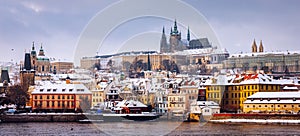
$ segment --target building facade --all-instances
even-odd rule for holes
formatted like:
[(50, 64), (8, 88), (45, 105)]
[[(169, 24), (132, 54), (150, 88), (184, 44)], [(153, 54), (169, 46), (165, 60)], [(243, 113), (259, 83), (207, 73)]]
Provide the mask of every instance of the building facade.
[(63, 83), (59, 84), (47, 83), (46, 82), (42, 85), (36, 85), (30, 94), (31, 94), (31, 102), (32, 110), (35, 111), (41, 111), (52, 112), (57, 111), (74, 112), (80, 109), (86, 110), (91, 108), (91, 104), (92, 94), (83, 84), (67, 84)]
[(243, 111), (244, 112), (248, 113), (249, 112), (255, 112), (274, 113), (299, 113), (300, 111), (300, 92), (259, 92), (247, 98), (248, 99), (244, 102)]

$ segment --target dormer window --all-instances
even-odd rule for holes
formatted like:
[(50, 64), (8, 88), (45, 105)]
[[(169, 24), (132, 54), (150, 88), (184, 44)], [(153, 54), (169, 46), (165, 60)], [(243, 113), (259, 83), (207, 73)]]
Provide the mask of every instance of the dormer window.
[(293, 98), (293, 101), (296, 101), (296, 98)]
[(72, 92), (73, 90), (74, 89), (69, 89), (69, 92)]
[(40, 89), (40, 92), (43, 92), (44, 89)]
[(47, 92), (50, 92), (51, 90), (52, 89), (47, 89)]
[(280, 98), (277, 98), (277, 101), (280, 101)]
[(62, 89), (62, 92), (65, 92), (66, 89)]
[(53, 89), (53, 92), (56, 92), (57, 90), (58, 89)]

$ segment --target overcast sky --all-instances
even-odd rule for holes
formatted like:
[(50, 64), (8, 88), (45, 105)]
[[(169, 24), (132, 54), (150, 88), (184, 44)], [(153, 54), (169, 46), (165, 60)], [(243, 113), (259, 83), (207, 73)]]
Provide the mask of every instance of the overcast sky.
[[(1, 53), (0, 61), (16, 61), (23, 60), (25, 50), (28, 52), (32, 45), (33, 40), (36, 44), (36, 49), (40, 48), (41, 42), (47, 56), (59, 59), (73, 60), (74, 55), (78, 40), (82, 32), (89, 22), (101, 11), (105, 10), (108, 6), (116, 1), (97, 0), (81, 2), (80, 0), (64, 1), (37, 1), (1, 0), (0, 5), (0, 55)], [(190, 5), (203, 15), (217, 36), (221, 48), (226, 48), (230, 53), (249, 52), (254, 38), (257, 40), (257, 45), (261, 39), (267, 51), (273, 51), (300, 50), (300, 40), (298, 40), (300, 35), (300, 1), (296, 0), (253, 0), (249, 1), (231, 0), (185, 0), (185, 2)], [(100, 49), (90, 56), (95, 55), (98, 51), (98, 55), (105, 54), (117, 52), (109, 47), (128, 44), (125, 48), (130, 50), (130, 48), (137, 49), (137, 47), (132, 45), (133, 41), (143, 42), (137, 37), (142, 37), (149, 36), (153, 46), (139, 46), (138, 50), (149, 50), (158, 49), (162, 27), (166, 26), (166, 33), (168, 34), (173, 23), (173, 21), (152, 17), (147, 17), (129, 21), (119, 26), (108, 35), (103, 43), (107, 45), (108, 49)], [(186, 36), (186, 28), (183, 27), (191, 24), (182, 24), (179, 28), (182, 32), (183, 40)], [(166, 6), (164, 10), (169, 10), (172, 6)], [(190, 14), (188, 13), (174, 13), (175, 19), (177, 14)], [(148, 33), (141, 36), (146, 30)], [(150, 10), (156, 7), (149, 7)], [(106, 26), (99, 26), (100, 28)]]

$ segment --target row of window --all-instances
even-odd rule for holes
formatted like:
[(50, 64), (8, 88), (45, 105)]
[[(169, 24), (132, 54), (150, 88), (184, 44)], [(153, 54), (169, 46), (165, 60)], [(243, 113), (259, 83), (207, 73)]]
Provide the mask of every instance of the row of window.
[(159, 104), (159, 108), (167, 108), (168, 105), (166, 104)]
[[(74, 102), (72, 101), (67, 102), (53, 101), (47, 101), (46, 104), (46, 107), (71, 107), (69, 106), (74, 107)], [(43, 103), (44, 104), (46, 103), (44, 103), (41, 101), (37, 102), (39, 101), (34, 101), (34, 107), (44, 107)]]
[(183, 93), (184, 94), (189, 93), (187, 94), (194, 93), (198, 93), (198, 91), (196, 90), (184, 90), (180, 91), (181, 95)]
[[(46, 89), (46, 90), (47, 92), (51, 92), (51, 90), (54, 92), (58, 91), (57, 90), (56, 87), (55, 89)], [(79, 91), (83, 92), (85, 90), (83, 89), (76, 89), (76, 91), (81, 92)], [(63, 88), (62, 91), (63, 92), (65, 92), (67, 89)], [(40, 89), (40, 92), (43, 92), (45, 89)], [(73, 89), (68, 89), (70, 93), (71, 91), (72, 93)]]
[[(287, 105), (277, 105), (277, 107), (287, 107)], [(291, 107), (295, 107), (298, 105), (291, 105)], [(269, 107), (274, 107), (274, 105), (269, 105)], [(253, 108), (257, 107), (255, 106), (257, 105), (252, 105)], [(258, 107), (262, 107), (262, 105), (258, 105)], [(264, 105), (264, 107), (268, 107), (268, 105)], [(248, 108), (251, 106), (247, 105), (247, 109)], [(298, 106), (299, 107), (300, 107), (300, 103)]]
[[(233, 86), (228, 88), (228, 90), (234, 90), (232, 91), (239, 90), (251, 90), (249, 89), (253, 90), (257, 90), (258, 89), (258, 85), (247, 85), (245, 86)], [(260, 90), (268, 90), (266, 89), (271, 90), (280, 90), (280, 87), (279, 86), (271, 85), (260, 85)]]
[[(74, 95), (66, 95), (68, 96), (62, 95), (63, 96), (59, 95), (48, 95), (47, 94), (46, 99), (74, 99)], [(44, 98), (42, 97), (46, 95), (36, 95), (35, 94), (34, 99), (39, 99), (37, 98), (42, 99)]]
[[(244, 102), (236, 100), (235, 101), (231, 101), (231, 104), (242, 104)], [(228, 105), (229, 103), (229, 101), (225, 101), (225, 104)]]
[(183, 98), (181, 97), (172, 97), (168, 97), (168, 101), (176, 101), (176, 98), (177, 98), (177, 101), (181, 101), (179, 102), (183, 101)]
[(100, 99), (93, 99), (93, 102), (102, 102), (102, 101), (101, 97)]
[(93, 96), (100, 96), (101, 98), (102, 94), (101, 93), (99, 94), (97, 93), (93, 93)]
[(184, 104), (170, 104), (167, 106), (172, 107), (184, 107)]
[(220, 98), (220, 93), (208, 93), (208, 98)]
[(229, 94), (231, 94), (231, 98), (236, 98), (247, 97), (255, 93), (253, 92), (247, 92), (249, 93), (245, 92), (243, 93), (225, 93), (225, 98), (229, 98)]

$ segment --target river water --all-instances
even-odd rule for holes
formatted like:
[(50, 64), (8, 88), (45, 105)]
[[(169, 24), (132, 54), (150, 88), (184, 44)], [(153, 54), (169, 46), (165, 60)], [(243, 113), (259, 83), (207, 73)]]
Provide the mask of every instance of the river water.
[(14, 135), (77, 135), (115, 135), (157, 135), (281, 135), (300, 135), (300, 125), (272, 125), (268, 124), (264, 125), (252, 124), (221, 124), (207, 123), (203, 124), (194, 122), (193, 123), (181, 122), (170, 122), (167, 121), (163, 122), (116, 122), (110, 123), (106, 122), (89, 124), (84, 124), (72, 122), (66, 123), (52, 122), (54, 123), (0, 123), (0, 135), (5, 135), (9, 136)]

